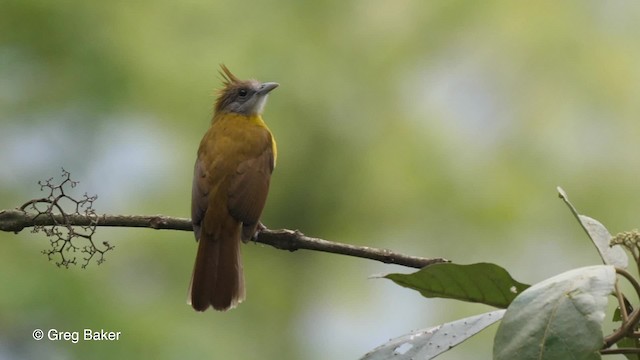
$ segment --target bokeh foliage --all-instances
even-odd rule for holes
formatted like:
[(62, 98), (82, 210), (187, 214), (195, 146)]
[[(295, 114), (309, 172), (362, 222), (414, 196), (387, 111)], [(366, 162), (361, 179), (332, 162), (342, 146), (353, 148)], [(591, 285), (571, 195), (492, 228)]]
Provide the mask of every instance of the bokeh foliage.
[[(98, 193), (97, 212), (188, 215), (192, 166), (197, 146), (210, 118), (219, 62), (227, 64), (238, 76), (279, 82), (264, 115), (278, 141), (280, 156), (263, 221), (272, 228), (297, 228), (310, 235), (357, 244), (386, 247), (420, 256), (444, 256), (459, 263), (498, 262), (519, 279), (531, 284), (561, 271), (597, 262), (596, 256), (555, 194), (555, 185), (563, 185), (581, 209), (606, 223), (612, 232), (637, 227), (640, 96), (640, 5), (636, 2), (562, 1), (517, 2), (503, 1), (274, 1), (255, 2), (189, 1), (77, 1), (12, 0), (0, 2), (0, 208), (11, 208), (39, 195), (36, 181), (57, 175), (64, 166), (80, 184), (79, 192)], [(192, 234), (130, 229), (101, 229), (97, 236), (117, 245), (105, 264), (88, 270), (61, 271), (37, 252), (47, 246), (44, 239), (27, 233), (0, 235), (0, 358), (111, 358), (129, 355), (159, 359), (208, 357), (284, 359), (355, 358), (396, 335), (477, 313), (477, 305), (424, 300), (410, 291), (367, 277), (373, 273), (404, 270), (360, 260), (306, 252), (288, 253), (254, 245), (244, 246), (249, 300), (233, 312), (196, 314), (184, 303), (195, 250)], [(74, 331), (86, 327), (124, 332), (119, 343), (34, 342), (30, 335), (35, 327)], [(479, 352), (491, 354), (489, 336), (442, 357), (451, 359), (476, 358)]]

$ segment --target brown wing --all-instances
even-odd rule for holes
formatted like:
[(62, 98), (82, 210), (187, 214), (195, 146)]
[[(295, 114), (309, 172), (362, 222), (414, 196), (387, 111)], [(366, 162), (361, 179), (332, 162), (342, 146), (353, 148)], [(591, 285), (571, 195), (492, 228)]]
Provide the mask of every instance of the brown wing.
[(270, 136), (262, 151), (257, 157), (246, 160), (240, 163), (234, 175), (231, 179), (228, 196), (228, 208), (231, 215), (235, 218), (243, 223), (244, 228), (243, 240), (247, 240), (252, 236), (266, 202), (270, 182), (270, 178), (274, 167), (274, 155)]
[(197, 242), (200, 238), (201, 225), (207, 208), (209, 191), (209, 187), (207, 183), (207, 177), (203, 162), (199, 156), (195, 163), (192, 190), (191, 214), (195, 237)]

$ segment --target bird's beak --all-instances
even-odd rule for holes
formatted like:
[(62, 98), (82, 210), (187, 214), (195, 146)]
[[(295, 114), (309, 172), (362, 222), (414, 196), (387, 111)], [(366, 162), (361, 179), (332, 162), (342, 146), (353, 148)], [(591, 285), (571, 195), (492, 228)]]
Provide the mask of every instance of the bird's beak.
[(259, 95), (265, 95), (267, 94), (274, 89), (279, 86), (279, 84), (274, 82), (266, 82), (261, 84), (259, 89), (257, 93)]

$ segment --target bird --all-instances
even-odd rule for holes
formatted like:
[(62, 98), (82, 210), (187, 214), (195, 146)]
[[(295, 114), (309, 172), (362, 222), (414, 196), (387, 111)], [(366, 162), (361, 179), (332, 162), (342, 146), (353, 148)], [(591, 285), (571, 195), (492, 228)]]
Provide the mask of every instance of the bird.
[(194, 233), (198, 246), (189, 294), (189, 302), (195, 311), (205, 311), (210, 307), (219, 311), (225, 311), (235, 307), (244, 300), (246, 295), (240, 245), (251, 240), (261, 226), (260, 217), (266, 202), (272, 173), (276, 165), (277, 149), (275, 140), (263, 119), (262, 115), (269, 93), (280, 85), (274, 82), (259, 82), (255, 80), (239, 80), (224, 64), (220, 64), (223, 87), (218, 91), (211, 123), (200, 143), (194, 168), (191, 213)]

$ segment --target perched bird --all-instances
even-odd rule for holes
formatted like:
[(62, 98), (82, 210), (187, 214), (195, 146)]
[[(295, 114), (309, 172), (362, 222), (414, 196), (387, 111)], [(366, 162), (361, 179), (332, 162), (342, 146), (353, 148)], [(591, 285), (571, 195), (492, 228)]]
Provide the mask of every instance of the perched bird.
[(200, 143), (195, 164), (192, 191), (192, 219), (195, 236), (199, 242), (190, 289), (190, 303), (196, 311), (205, 311), (211, 306), (217, 310), (223, 311), (233, 308), (245, 299), (244, 277), (240, 249), (240, 241), (247, 242), (255, 235), (267, 197), (271, 175), (275, 166), (277, 153), (275, 140), (261, 116), (269, 93), (279, 85), (273, 82), (261, 83), (255, 80), (240, 80), (230, 72), (226, 66), (221, 65), (221, 72), (224, 87), (218, 92), (211, 124)]

